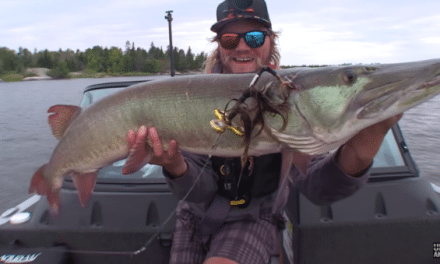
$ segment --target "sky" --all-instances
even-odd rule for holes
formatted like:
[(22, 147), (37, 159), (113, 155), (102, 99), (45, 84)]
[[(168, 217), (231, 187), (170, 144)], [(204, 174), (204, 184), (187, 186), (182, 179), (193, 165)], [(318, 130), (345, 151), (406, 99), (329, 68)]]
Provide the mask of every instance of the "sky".
[[(294, 1), (290, 0), (266, 0), (273, 29), (281, 33), (279, 44), (281, 55), (281, 65), (297, 65), (357, 63), (395, 63), (440, 58), (440, 0), (370, 0), (366, 1), (344, 0), (327, 1), (321, 0)], [(55, 0), (0, 0), (0, 47), (6, 47), (17, 51), (19, 47), (27, 48), (32, 52), (46, 49), (53, 51), (70, 49), (83, 51), (96, 45), (109, 48), (113, 46), (125, 49), (126, 41), (134, 42), (135, 47), (141, 47), (148, 50), (152, 42), (165, 50), (169, 44), (168, 29), (168, 22), (165, 18), (165, 11), (173, 10), (172, 30), (173, 34), (173, 45), (186, 51), (190, 46), (193, 53), (211, 53), (217, 46), (208, 40), (215, 35), (210, 30), (211, 25), (216, 22), (216, 8), (221, 0), (105, 0), (77, 0), (73, 1)]]

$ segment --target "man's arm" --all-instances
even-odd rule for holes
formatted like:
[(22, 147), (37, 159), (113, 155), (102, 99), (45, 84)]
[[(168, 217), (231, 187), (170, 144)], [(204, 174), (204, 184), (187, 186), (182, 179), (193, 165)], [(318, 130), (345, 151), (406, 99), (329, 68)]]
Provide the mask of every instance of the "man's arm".
[[(371, 126), (361, 131), (340, 148), (337, 152), (327, 156), (322, 155), (314, 158), (310, 163), (307, 170), (306, 175), (298, 176), (296, 183), (299, 188), (304, 195), (315, 204), (322, 205), (329, 204), (338, 200), (351, 196), (367, 182), (369, 175), (369, 169), (371, 168), (373, 160), (379, 150), (384, 138), (388, 131), (403, 115), (399, 115)], [(292, 169), (291, 173), (299, 173)]]
[(336, 158), (341, 149), (330, 155), (320, 155), (313, 158), (308, 167), (306, 175), (299, 175), (299, 171), (292, 167), (291, 174), (296, 175), (295, 185), (300, 189), (301, 193), (305, 195), (312, 203), (319, 205), (326, 205), (353, 195), (358, 190), (366, 183), (369, 177), (369, 166), (364, 172), (364, 173), (355, 177), (346, 174), (340, 166), (336, 163)]
[(341, 167), (343, 171), (350, 175), (356, 176), (358, 174), (363, 172), (369, 167), (380, 148), (385, 136), (390, 128), (397, 123), (403, 114), (401, 114), (378, 123), (362, 130), (341, 147), (339, 154), (336, 158), (337, 165)]

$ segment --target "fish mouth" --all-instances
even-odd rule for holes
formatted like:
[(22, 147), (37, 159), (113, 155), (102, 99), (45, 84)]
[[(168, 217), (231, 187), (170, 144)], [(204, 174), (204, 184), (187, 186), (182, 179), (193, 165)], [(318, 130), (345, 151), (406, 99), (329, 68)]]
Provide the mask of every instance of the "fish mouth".
[(439, 64), (434, 73), (434, 77), (426, 78), (427, 80), (423, 82), (411, 81), (411, 78), (404, 79), (388, 83), (367, 91), (359, 96), (357, 101), (363, 108), (357, 115), (358, 119), (369, 118), (374, 118), (380, 115), (388, 109), (397, 104), (402, 109), (406, 109), (411, 105), (424, 100), (427, 100), (436, 94), (440, 92), (440, 77)]

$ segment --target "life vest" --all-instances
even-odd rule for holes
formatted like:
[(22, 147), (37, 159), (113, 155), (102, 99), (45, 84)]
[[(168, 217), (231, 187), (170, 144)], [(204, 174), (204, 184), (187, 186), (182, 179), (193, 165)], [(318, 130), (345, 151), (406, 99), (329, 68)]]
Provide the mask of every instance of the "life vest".
[[(250, 202), (253, 197), (257, 198), (268, 195), (274, 192), (278, 189), (281, 166), (281, 154), (279, 153), (255, 157), (250, 157), (241, 173), (241, 158), (211, 157), (212, 167), (219, 177), (218, 183), (218, 193), (222, 196), (230, 200), (230, 204), (239, 208), (245, 208)], [(240, 173), (242, 174), (240, 179)]]

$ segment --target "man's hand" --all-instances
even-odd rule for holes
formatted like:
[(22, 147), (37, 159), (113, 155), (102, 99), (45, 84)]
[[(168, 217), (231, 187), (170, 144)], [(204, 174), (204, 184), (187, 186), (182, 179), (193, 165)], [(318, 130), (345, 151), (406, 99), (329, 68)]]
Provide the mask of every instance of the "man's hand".
[(369, 167), (380, 148), (385, 136), (390, 128), (396, 124), (399, 119), (404, 115), (400, 114), (393, 117), (373, 125), (362, 130), (348, 141), (348, 142), (344, 144), (340, 150), (339, 155), (336, 159), (339, 166), (348, 174), (354, 176), (362, 172)]
[[(136, 168), (144, 166), (146, 161), (151, 164), (155, 164), (163, 167), (163, 169), (176, 178), (182, 176), (187, 170), (187, 164), (179, 149), (178, 144), (174, 139), (169, 142), (169, 147), (167, 151), (164, 150), (159, 135), (154, 127), (148, 128), (145, 126), (141, 126), (135, 135), (134, 131), (130, 130), (127, 136), (128, 146), (129, 144), (130, 154), (126, 164), (130, 164), (123, 168), (123, 173), (129, 173)], [(152, 149), (146, 144), (147, 140), (147, 135), (152, 145)]]

